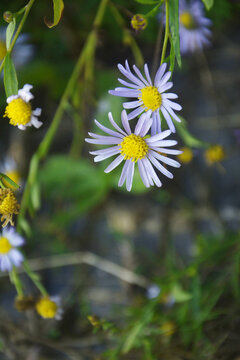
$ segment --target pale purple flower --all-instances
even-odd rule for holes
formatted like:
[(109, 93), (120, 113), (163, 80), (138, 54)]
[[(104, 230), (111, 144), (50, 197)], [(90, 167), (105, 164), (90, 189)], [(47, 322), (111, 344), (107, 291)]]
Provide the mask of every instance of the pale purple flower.
[(120, 188), (126, 180), (126, 187), (128, 191), (131, 191), (135, 165), (137, 163), (141, 178), (146, 187), (155, 186), (161, 187), (162, 184), (156, 173), (154, 167), (169, 178), (173, 178), (173, 174), (164, 167), (161, 163), (180, 168), (180, 164), (176, 161), (164, 155), (179, 155), (181, 151), (168, 148), (177, 144), (176, 140), (167, 140), (166, 138), (171, 134), (170, 130), (163, 131), (151, 137), (145, 137), (152, 125), (151, 111), (145, 113), (140, 116), (133, 132), (131, 130), (127, 114), (124, 109), (121, 114), (121, 120), (124, 131), (117, 125), (113, 118), (111, 113), (108, 114), (109, 120), (115, 130), (112, 130), (102, 125), (96, 119), (94, 123), (109, 136), (100, 135), (93, 133), (88, 133), (92, 138), (85, 139), (87, 142), (99, 145), (109, 145), (106, 149), (89, 152), (95, 156), (94, 161), (99, 162), (115, 155), (117, 156), (104, 171), (108, 173), (118, 166), (120, 163), (124, 162), (118, 185)]
[(206, 46), (210, 45), (209, 37), (211, 36), (211, 32), (208, 27), (212, 24), (211, 20), (205, 17), (203, 4), (198, 0), (191, 0), (189, 3), (185, 0), (180, 0), (179, 5), (179, 28), (180, 46), (180, 50), (182, 54), (190, 52), (192, 53), (198, 50), (202, 50)]
[(17, 233), (13, 227), (8, 227), (10, 228), (4, 228), (1, 234), (0, 235), (0, 270), (3, 271), (11, 271), (12, 267), (14, 266), (19, 267), (24, 259), (23, 255), (22, 254), (18, 249), (18, 247), (22, 246), (25, 242), (23, 238)]
[(172, 119), (178, 122), (181, 122), (180, 118), (175, 114), (174, 110), (180, 111), (182, 107), (178, 104), (170, 100), (178, 98), (177, 94), (165, 92), (174, 86), (169, 80), (171, 76), (171, 72), (169, 71), (165, 73), (167, 65), (166, 63), (162, 64), (157, 71), (153, 83), (149, 74), (149, 70), (147, 64), (144, 65), (145, 78), (135, 64), (133, 66), (134, 74), (130, 69), (127, 59), (125, 62), (125, 67), (118, 63), (118, 69), (130, 82), (120, 79), (117, 80), (126, 87), (118, 87), (114, 90), (110, 90), (109, 93), (116, 96), (120, 96), (130, 98), (135, 98), (138, 100), (123, 103), (123, 107), (126, 109), (135, 109), (127, 115), (129, 120), (130, 120), (136, 117), (142, 113), (148, 111), (152, 114), (153, 120), (151, 130), (151, 134), (154, 135), (161, 132), (161, 120), (160, 113), (165, 119), (171, 132), (175, 132), (175, 127)]

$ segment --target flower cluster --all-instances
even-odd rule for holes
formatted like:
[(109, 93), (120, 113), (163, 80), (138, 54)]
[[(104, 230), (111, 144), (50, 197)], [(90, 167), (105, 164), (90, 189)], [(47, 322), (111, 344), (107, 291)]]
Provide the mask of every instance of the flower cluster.
[[(174, 85), (169, 80), (171, 76), (171, 72), (166, 72), (167, 63), (165, 63), (160, 66), (152, 83), (147, 64), (144, 65), (145, 79), (140, 71), (134, 64), (133, 69), (135, 74), (130, 70), (127, 60), (124, 67), (119, 64), (118, 67), (120, 71), (130, 82), (120, 79), (117, 80), (126, 87), (119, 87), (108, 92), (113, 95), (134, 98), (137, 100), (123, 103), (125, 109), (135, 109), (128, 114), (124, 109), (121, 115), (122, 128), (114, 121), (111, 112), (108, 114), (109, 120), (114, 130), (104, 126), (95, 120), (96, 125), (107, 135), (100, 135), (89, 132), (90, 138), (85, 139), (87, 142), (99, 145), (108, 145), (106, 149), (98, 150), (90, 152), (94, 157), (95, 162), (101, 161), (116, 155), (117, 156), (104, 171), (107, 173), (111, 171), (123, 162), (124, 163), (118, 185), (121, 187), (126, 181), (126, 187), (129, 192), (132, 187), (135, 165), (137, 162), (139, 171), (143, 184), (147, 187), (155, 185), (160, 188), (162, 184), (155, 170), (156, 169), (169, 178), (173, 178), (173, 174), (165, 166), (179, 167), (181, 165), (177, 161), (167, 156), (170, 155), (179, 155), (181, 151), (170, 148), (178, 143), (177, 141), (167, 139), (171, 133), (175, 131), (173, 119), (179, 122), (181, 121), (173, 110), (181, 110), (181, 106), (169, 99), (177, 99), (177, 94), (165, 92)], [(161, 122), (163, 117), (166, 120), (169, 130), (162, 131)], [(134, 131), (132, 132), (129, 121), (138, 117)], [(151, 131), (151, 136), (147, 133)]]

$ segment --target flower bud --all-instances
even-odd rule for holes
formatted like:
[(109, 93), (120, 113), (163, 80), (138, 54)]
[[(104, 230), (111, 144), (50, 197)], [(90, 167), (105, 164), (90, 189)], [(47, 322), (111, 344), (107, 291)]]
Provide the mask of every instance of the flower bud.
[(3, 18), (7, 23), (11, 23), (12, 22), (14, 17), (12, 12), (8, 11), (5, 11), (3, 14)]
[(131, 20), (131, 25), (133, 29), (137, 31), (144, 30), (146, 28), (147, 24), (147, 20), (144, 16), (140, 14), (137, 14), (133, 16)]

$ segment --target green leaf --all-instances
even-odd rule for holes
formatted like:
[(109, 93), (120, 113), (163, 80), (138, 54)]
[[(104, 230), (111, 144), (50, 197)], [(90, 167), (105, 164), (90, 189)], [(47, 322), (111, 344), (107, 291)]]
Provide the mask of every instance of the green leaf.
[(184, 291), (180, 285), (176, 283), (173, 287), (171, 293), (171, 294), (174, 298), (176, 302), (181, 303), (179, 302), (184, 302), (190, 300), (192, 297), (193, 296), (189, 293)]
[(172, 41), (172, 37), (170, 36), (171, 49), (170, 50), (170, 69), (169, 69), (172, 74), (174, 69), (175, 63), (175, 55), (174, 46)]
[(38, 210), (40, 207), (41, 202), (40, 199), (40, 187), (38, 182), (36, 182), (31, 188), (31, 193), (30, 193), (32, 204), (34, 210)]
[(4, 84), (6, 96), (8, 97), (12, 95), (16, 95), (18, 91), (18, 83), (16, 71), (12, 60), (9, 54), (7, 54), (5, 59), (4, 68)]
[(157, 12), (158, 14), (159, 8), (162, 4), (164, 2), (162, 1), (160, 2), (150, 11), (146, 14), (143, 15), (147, 18), (156, 16)]
[(181, 67), (181, 56), (180, 52), (179, 35), (179, 15), (178, 0), (170, 0), (169, 3), (169, 9), (170, 25), (172, 40), (172, 42), (174, 49), (175, 54), (179, 67)]
[(14, 16), (13, 21), (11, 21), (7, 27), (6, 34), (6, 49), (9, 50), (11, 44), (11, 40), (14, 33), (16, 24), (16, 20)]
[(30, 226), (26, 219), (22, 218), (24, 217), (19, 217), (18, 220), (18, 225), (19, 229), (21, 229), (26, 235), (26, 236), (30, 238), (32, 235), (32, 231)]
[(51, 28), (57, 25), (59, 22), (61, 18), (64, 7), (64, 3), (63, 0), (53, 0), (53, 5), (54, 17), (53, 22), (46, 20), (46, 17), (44, 20), (46, 25), (50, 28)]
[(0, 173), (0, 178), (2, 178), (14, 188), (17, 189), (19, 188), (19, 185), (17, 184), (10, 178), (6, 175), (2, 173)]
[(214, 0), (202, 0), (202, 1), (204, 4), (207, 10), (210, 10), (214, 3)]
[(157, 4), (158, 2), (159, 1), (149, 0), (134, 0), (137, 2), (143, 4), (149, 5), (153, 4)]
[(206, 142), (202, 141), (199, 139), (195, 137), (188, 131), (187, 126), (186, 120), (182, 117), (179, 116), (183, 122), (179, 123), (175, 121), (174, 123), (176, 128), (179, 135), (182, 139), (186, 146), (191, 147), (207, 147), (210, 145)]

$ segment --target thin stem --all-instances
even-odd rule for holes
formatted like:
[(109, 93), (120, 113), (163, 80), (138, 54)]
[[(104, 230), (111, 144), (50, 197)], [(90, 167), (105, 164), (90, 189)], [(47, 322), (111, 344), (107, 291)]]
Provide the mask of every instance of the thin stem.
[(44, 296), (48, 296), (48, 293), (44, 286), (42, 284), (39, 275), (33, 272), (30, 268), (26, 260), (24, 260), (23, 265), (25, 271), (29, 277), (33, 282), (39, 290), (42, 295)]
[(11, 281), (14, 285), (16, 289), (18, 295), (20, 296), (24, 295), (24, 293), (21, 281), (16, 270), (15, 266), (13, 266), (11, 272), (10, 271), (9, 276)]
[[(11, 54), (11, 53), (20, 33), (25, 22), (32, 6), (35, 0), (30, 0), (28, 4), (24, 7), (25, 11), (23, 16), (20, 22), (16, 32), (11, 43), (10, 47), (7, 52), (7, 54)], [(2, 70), (3, 69), (6, 57), (7, 56), (5, 56), (0, 66), (0, 74)]]
[(158, 65), (159, 59), (159, 55), (162, 41), (163, 29), (163, 22), (161, 21), (160, 20), (159, 25), (157, 37), (155, 49), (153, 58), (152, 75), (153, 77), (156, 72)]
[(165, 0), (166, 16), (165, 32), (163, 46), (162, 54), (161, 59), (161, 64), (163, 63), (165, 58), (167, 45), (169, 36), (169, 0)]

